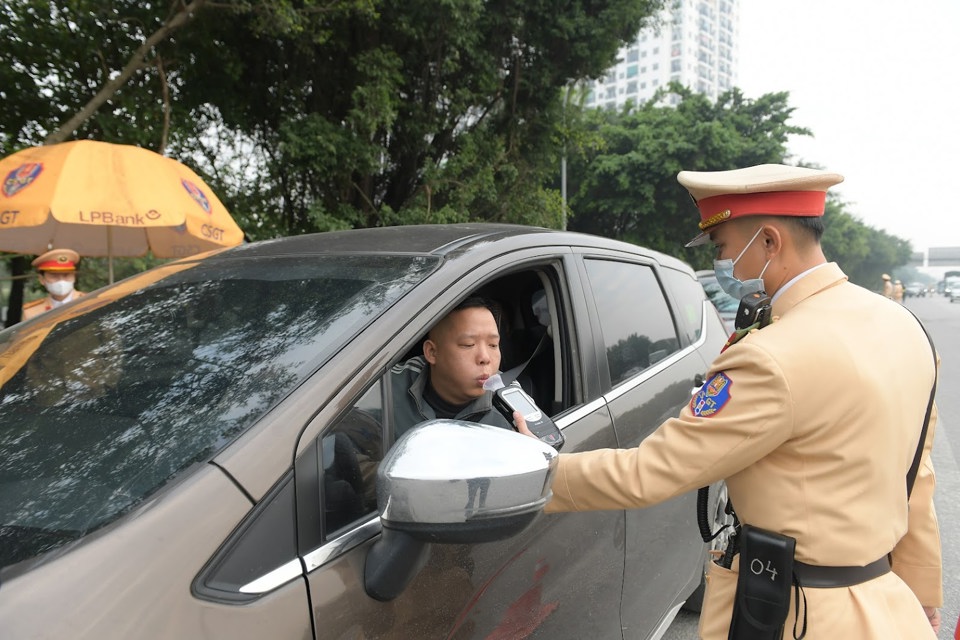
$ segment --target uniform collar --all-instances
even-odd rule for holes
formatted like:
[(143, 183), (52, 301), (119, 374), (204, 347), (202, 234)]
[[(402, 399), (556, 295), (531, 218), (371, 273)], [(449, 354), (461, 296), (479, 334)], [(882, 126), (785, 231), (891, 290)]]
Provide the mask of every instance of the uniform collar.
[(794, 284), (813, 271), (827, 265), (829, 263), (824, 262), (808, 269), (793, 278), (786, 283), (776, 292), (772, 298), (772, 302), (775, 302), (780, 297)]
[(783, 316), (792, 308), (807, 298), (826, 289), (846, 281), (847, 277), (836, 263), (831, 262), (817, 267), (806, 272), (790, 282), (787, 287), (778, 292), (774, 299), (771, 312), (773, 317)]
[(63, 300), (57, 301), (53, 297), (48, 295), (48, 309), (56, 308), (65, 304), (73, 300), (74, 296), (74, 291), (71, 291)]

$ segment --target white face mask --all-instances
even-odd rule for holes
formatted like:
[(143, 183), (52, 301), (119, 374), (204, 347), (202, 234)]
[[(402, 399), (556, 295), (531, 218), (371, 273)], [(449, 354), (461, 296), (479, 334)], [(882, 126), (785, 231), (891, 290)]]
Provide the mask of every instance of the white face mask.
[(51, 283), (44, 283), (45, 288), (51, 295), (63, 297), (71, 293), (74, 288), (74, 283), (66, 280), (59, 280)]

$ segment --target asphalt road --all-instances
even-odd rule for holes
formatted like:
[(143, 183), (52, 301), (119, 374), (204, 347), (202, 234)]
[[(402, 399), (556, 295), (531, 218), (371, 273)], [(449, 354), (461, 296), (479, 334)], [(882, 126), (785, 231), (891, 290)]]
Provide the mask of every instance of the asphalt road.
[[(939, 415), (933, 450), (933, 457), (937, 480), (935, 500), (940, 525), (943, 556), (944, 589), (943, 626), (938, 637), (943, 640), (951, 640), (960, 609), (960, 499), (960, 468), (957, 463), (960, 458), (960, 303), (951, 303), (943, 295), (921, 298), (908, 298), (905, 303), (923, 322), (933, 339), (941, 358), (940, 374), (936, 399)], [(697, 640), (698, 615), (681, 612), (663, 637), (663, 640)], [(891, 392), (895, 392), (895, 386), (891, 385)]]

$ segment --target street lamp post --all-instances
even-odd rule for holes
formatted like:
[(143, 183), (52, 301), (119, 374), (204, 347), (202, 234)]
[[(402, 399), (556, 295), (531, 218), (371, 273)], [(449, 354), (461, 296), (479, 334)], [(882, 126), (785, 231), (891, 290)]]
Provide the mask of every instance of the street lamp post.
[(565, 83), (562, 107), (563, 139), (563, 145), (561, 159), (561, 185), (562, 215), (561, 228), (566, 231), (567, 227), (567, 161), (566, 155), (567, 133), (566, 113), (570, 90), (570, 82)]

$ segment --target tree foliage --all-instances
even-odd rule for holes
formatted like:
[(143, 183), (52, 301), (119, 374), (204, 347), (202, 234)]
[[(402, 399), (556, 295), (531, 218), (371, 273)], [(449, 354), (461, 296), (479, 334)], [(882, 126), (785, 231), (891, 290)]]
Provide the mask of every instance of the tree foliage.
[(867, 226), (855, 216), (845, 211), (843, 202), (828, 196), (824, 219), (825, 232), (821, 242), (826, 259), (838, 262), (851, 281), (870, 289), (877, 289), (883, 273), (893, 271), (892, 266), (906, 265), (911, 256), (912, 249), (908, 241), (891, 235), (884, 231)]
[[(630, 106), (622, 112), (599, 110), (585, 115), (585, 126), (597, 132), (601, 142), (572, 161), (569, 180), (572, 187), (570, 229), (633, 241), (672, 254), (695, 234), (696, 208), (686, 191), (676, 180), (677, 173), (682, 170), (706, 171), (731, 169), (757, 164), (783, 162), (788, 135), (808, 135), (807, 130), (787, 123), (793, 110), (788, 105), (787, 93), (767, 94), (756, 100), (747, 99), (736, 89), (723, 94), (716, 102), (678, 85), (672, 85), (666, 92), (637, 107)], [(691, 261), (691, 254), (681, 256)]]
[[(603, 75), (620, 47), (652, 22), (666, 0), (573, 0), (569, 2), (473, 0), (0, 0), (0, 155), (49, 140), (76, 114), (83, 114), (70, 136), (138, 145), (165, 152), (195, 168), (219, 195), (251, 240), (332, 229), (429, 222), (502, 221), (560, 227), (564, 214), (558, 185), (561, 156), (569, 159), (571, 228), (642, 243), (708, 267), (709, 255), (679, 249), (694, 229), (695, 208), (675, 178), (681, 169), (714, 170), (785, 160), (787, 137), (809, 133), (789, 122), (792, 112), (786, 92), (749, 99), (736, 89), (713, 101), (674, 85), (657, 99), (621, 112), (584, 110), (570, 90), (579, 81)], [(879, 260), (902, 260), (901, 241), (863, 226), (834, 202), (824, 246), (868, 276)]]
[[(541, 0), (519, 3), (502, 0), (277, 0), (170, 0), (163, 2), (81, 0), (0, 2), (0, 51), (4, 56), (3, 99), (17, 107), (0, 117), (0, 152), (40, 142), (132, 64), (138, 71), (76, 130), (75, 135), (163, 149), (200, 169), (252, 238), (335, 228), (462, 220), (508, 220), (555, 225), (560, 210), (557, 194), (543, 186), (558, 166), (556, 144), (560, 88), (572, 80), (600, 75), (625, 43), (663, 6), (663, 0), (580, 0), (559, 5)], [(143, 45), (158, 33), (166, 34), (145, 51)]]
[[(789, 163), (787, 144), (790, 135), (811, 135), (807, 129), (789, 123), (793, 110), (787, 92), (768, 94), (749, 100), (737, 88), (725, 93), (716, 102), (675, 84), (646, 103), (619, 111), (600, 110), (584, 112), (582, 124), (593, 144), (582, 146), (571, 161), (571, 229), (635, 242), (681, 258), (700, 268), (710, 268), (712, 257), (709, 247), (686, 249), (682, 246), (696, 233), (697, 208), (676, 178), (680, 170), (710, 171), (726, 170), (766, 163)], [(909, 243), (867, 226), (846, 211), (844, 202), (831, 197), (827, 201), (823, 247), (828, 259), (837, 261), (854, 282), (870, 286), (895, 265), (905, 264), (911, 255)]]
[[(568, 2), (560, 6), (549, 2), (380, 0), (372, 13), (346, 12), (323, 19), (334, 35), (317, 42), (311, 30), (250, 39), (249, 15), (216, 24), (219, 55), (204, 60), (192, 70), (207, 79), (223, 68), (219, 83), (198, 82), (196, 100), (216, 106), (225, 126), (246, 132), (269, 160), (261, 184), (282, 201), (282, 226), (288, 233), (342, 226), (376, 226), (415, 222), (449, 222), (461, 220), (508, 220), (550, 225), (555, 201), (541, 186), (556, 168), (558, 155), (553, 141), (558, 114), (559, 88), (572, 79), (598, 75), (611, 63), (619, 46), (628, 40), (662, 2), (621, 0)], [(260, 89), (256, 100), (218, 101), (218, 95), (235, 95), (251, 85)]]

